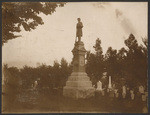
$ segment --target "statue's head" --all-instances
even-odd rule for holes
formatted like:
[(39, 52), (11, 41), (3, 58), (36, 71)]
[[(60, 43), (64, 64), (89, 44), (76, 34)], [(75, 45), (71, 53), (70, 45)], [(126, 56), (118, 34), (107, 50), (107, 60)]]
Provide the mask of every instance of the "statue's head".
[(79, 18), (77, 18), (78, 22), (80, 22), (82, 20)]

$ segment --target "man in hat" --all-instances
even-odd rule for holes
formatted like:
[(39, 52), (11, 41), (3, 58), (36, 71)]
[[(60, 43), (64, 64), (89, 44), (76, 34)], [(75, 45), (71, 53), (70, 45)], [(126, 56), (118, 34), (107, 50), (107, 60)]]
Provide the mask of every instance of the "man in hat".
[(78, 22), (76, 26), (77, 31), (76, 32), (76, 37), (78, 37), (78, 40), (80, 43), (82, 35), (82, 31), (83, 25), (80, 18), (76, 19), (78, 20)]

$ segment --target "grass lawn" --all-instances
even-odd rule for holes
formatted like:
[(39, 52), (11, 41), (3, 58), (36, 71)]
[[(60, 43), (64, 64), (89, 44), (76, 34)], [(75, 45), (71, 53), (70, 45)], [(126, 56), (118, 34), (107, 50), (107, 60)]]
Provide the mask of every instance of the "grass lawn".
[(69, 113), (67, 112), (72, 113), (72, 112), (79, 113), (86, 112), (91, 113), (142, 113), (142, 110), (145, 105), (146, 102), (143, 102), (139, 100), (135, 100), (131, 101), (132, 100), (123, 99), (111, 98), (107, 96), (101, 96), (101, 95), (96, 93), (96, 94), (94, 97), (86, 99), (80, 99), (76, 100), (67, 98), (62, 95), (62, 90), (57, 90), (49, 91), (47, 90), (43, 91), (43, 90), (37, 93), (36, 93), (33, 91), (28, 91), (24, 93), (29, 94), (29, 96), (25, 98), (28, 98), (23, 102), (16, 101), (18, 100), (17, 98), (8, 110), (7, 103), (3, 112), (6, 113)]

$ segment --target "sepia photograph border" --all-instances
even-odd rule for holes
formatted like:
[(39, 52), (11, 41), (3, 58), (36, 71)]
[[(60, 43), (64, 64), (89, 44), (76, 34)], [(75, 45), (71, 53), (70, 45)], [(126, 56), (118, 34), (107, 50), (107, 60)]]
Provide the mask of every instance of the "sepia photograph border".
[[(150, 33), (150, 4), (149, 0), (1, 0), (0, 3), (1, 7), (0, 11), (1, 9), (0, 18), (1, 16), (0, 20), (1, 30), (0, 32), (1, 36), (1, 40), (0, 45), (1, 43), (1, 50), (0, 48), (1, 52), (0, 54), (1, 56), (1, 68), (0, 66), (1, 70), (1, 74), (0, 83), (1, 83), (0, 90), (1, 95), (0, 96), (1, 100), (0, 101), (1, 110), (0, 108), (0, 114), (4, 114), (6, 113), (2, 113), (2, 3), (5, 2), (148, 2), (148, 113), (138, 113), (138, 114), (149, 115), (150, 113), (150, 56), (149, 58), (150, 52), (150, 37), (149, 39)], [(113, 115), (117, 114), (122, 115), (131, 114), (135, 114), (137, 113), (95, 113), (98, 114), (102, 114), (100, 115), (107, 114)], [(58, 114), (58, 113), (21, 113), (24, 114)], [(59, 114), (68, 114), (68, 113), (61, 113), (59, 112)], [(82, 114), (80, 113), (74, 113), (76, 114)], [(86, 114), (90, 114), (88, 113), (83, 113)], [(92, 114), (96, 114), (94, 113), (89, 113)], [(70, 113), (70, 114), (74, 114), (72, 113)], [(13, 112), (12, 114), (14, 114)]]

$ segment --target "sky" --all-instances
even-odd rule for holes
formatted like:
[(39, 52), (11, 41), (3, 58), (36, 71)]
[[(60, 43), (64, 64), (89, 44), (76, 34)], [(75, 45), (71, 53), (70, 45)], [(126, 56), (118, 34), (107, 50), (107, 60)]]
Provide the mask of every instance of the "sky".
[(124, 40), (127, 39), (130, 33), (133, 33), (138, 41), (139, 44), (142, 44), (142, 37), (148, 37), (148, 6), (147, 2), (70, 2), (72, 3), (67, 3), (64, 7), (60, 7), (56, 8), (56, 12), (51, 15), (47, 16), (43, 14), (40, 14), (44, 22), (44, 25), (39, 25), (36, 29), (31, 31), (32, 32), (27, 32), (23, 30), (18, 34), (22, 35), (22, 36), (12, 40), (2, 46), (2, 64), (6, 63), (10, 66), (24, 67), (22, 66), (26, 65), (31, 66), (36, 66), (42, 63), (49, 65), (53, 65), (54, 60), (60, 62), (61, 58), (65, 58), (69, 62), (71, 62), (73, 56), (71, 51), (73, 50), (76, 34), (76, 30), (77, 18), (81, 18), (83, 25), (83, 36), (80, 40), (84, 42), (85, 49), (89, 51), (94, 52), (93, 47), (97, 38), (101, 39), (101, 44), (104, 55), (110, 45), (114, 49), (118, 50), (125, 47)]

